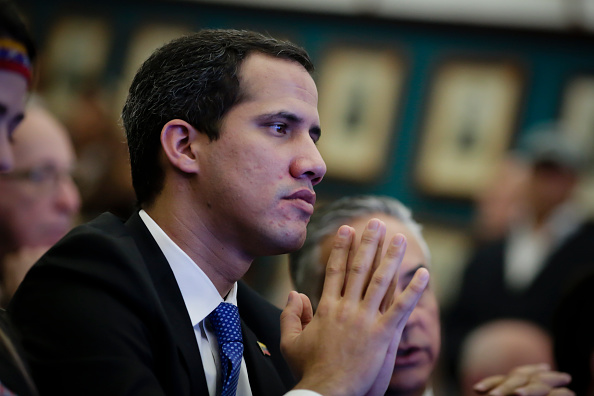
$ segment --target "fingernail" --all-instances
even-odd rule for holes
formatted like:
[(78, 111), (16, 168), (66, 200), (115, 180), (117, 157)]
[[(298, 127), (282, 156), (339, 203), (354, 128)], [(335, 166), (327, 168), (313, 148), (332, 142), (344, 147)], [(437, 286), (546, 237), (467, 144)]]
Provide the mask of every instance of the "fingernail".
[(345, 237), (349, 235), (349, 227), (347, 226), (341, 226), (339, 230), (339, 235)]
[(371, 230), (377, 230), (379, 227), (379, 220), (375, 219), (372, 219), (368, 224), (368, 229)]
[(419, 278), (424, 281), (428, 279), (429, 277), (429, 271), (427, 269), (421, 268), (418, 270), (416, 271), (422, 271), (419, 274)]
[(486, 389), (485, 385), (481, 383), (477, 384), (476, 383), (473, 387), (474, 390), (480, 392), (484, 392)]
[(399, 247), (403, 244), (405, 239), (403, 235), (399, 234), (393, 238), (392, 243), (394, 246)]

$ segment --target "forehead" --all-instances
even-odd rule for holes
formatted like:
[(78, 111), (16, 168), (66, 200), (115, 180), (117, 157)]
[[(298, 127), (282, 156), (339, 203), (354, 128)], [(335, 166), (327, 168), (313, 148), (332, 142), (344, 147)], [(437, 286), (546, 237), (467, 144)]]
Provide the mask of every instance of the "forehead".
[(273, 101), (282, 98), (291, 98), (317, 108), (318, 96), (317, 89), (312, 77), (302, 65), (295, 61), (274, 57), (256, 52), (248, 55), (242, 63), (239, 73), (239, 78), (241, 89), (247, 100), (268, 100)]
[(48, 112), (40, 108), (32, 107), (27, 110), (24, 118), (15, 131), (13, 148), (15, 155), (15, 165), (18, 167), (25, 167), (48, 162), (70, 166), (70, 163), (74, 161), (74, 155), (72, 145), (69, 139), (67, 130)]

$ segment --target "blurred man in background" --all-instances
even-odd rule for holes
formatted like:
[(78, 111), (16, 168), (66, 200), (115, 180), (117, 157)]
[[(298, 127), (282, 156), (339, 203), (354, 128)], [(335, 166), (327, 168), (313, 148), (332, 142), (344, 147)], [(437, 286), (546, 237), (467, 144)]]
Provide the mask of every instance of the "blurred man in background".
[(568, 132), (559, 124), (549, 124), (530, 131), (520, 140), (516, 153), (519, 159), (525, 162), (529, 170), (518, 216), (510, 224), (504, 236), (492, 242), (480, 245), (473, 254), (466, 268), (457, 299), (445, 316), (445, 352), (451, 369), (458, 366), (458, 359), (461, 343), (468, 333), (478, 326), (490, 320), (505, 318), (517, 318), (531, 321), (546, 329), (550, 329), (552, 313), (567, 282), (580, 270), (594, 266), (594, 250), (591, 245), (594, 240), (594, 223), (583, 214), (579, 207), (571, 201), (586, 159), (580, 147), (570, 140)]
[(80, 207), (80, 199), (77, 187), (73, 182), (72, 175), (75, 164), (74, 150), (67, 131), (60, 122), (39, 104), (32, 104), (26, 108), (27, 114), (22, 123), (16, 128), (13, 140), (14, 167), (11, 172), (0, 175), (0, 249), (2, 296), (1, 305), (5, 306), (29, 269), (37, 259), (72, 228)]

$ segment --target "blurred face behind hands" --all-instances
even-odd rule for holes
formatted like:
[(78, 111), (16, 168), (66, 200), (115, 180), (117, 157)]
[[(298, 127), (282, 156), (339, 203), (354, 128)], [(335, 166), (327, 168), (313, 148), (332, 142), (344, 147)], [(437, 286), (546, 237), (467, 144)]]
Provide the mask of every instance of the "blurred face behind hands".
[[(439, 308), (434, 292), (429, 284), (412, 313), (404, 329), (399, 347), (393, 374), (386, 395), (421, 395), (428, 384), (432, 372), (436, 364), (439, 355), (441, 338), (440, 333)], [(401, 222), (387, 215), (380, 213), (358, 218), (348, 222), (356, 231), (356, 240), (359, 241), (367, 223), (372, 218), (378, 218), (386, 223), (386, 241), (390, 241), (392, 237), (398, 233), (405, 235), (407, 242), (406, 252), (400, 268), (400, 275), (398, 280), (397, 293), (401, 293), (411, 280), (416, 270), (420, 267), (428, 267), (427, 259), (415, 237)], [(327, 262), (332, 248), (333, 236), (326, 238), (322, 244), (322, 262)], [(387, 243), (384, 243), (384, 255), (387, 249)]]
[(27, 93), (27, 82), (21, 75), (11, 71), (4, 70), (0, 70), (0, 172), (5, 172), (9, 170), (13, 167), (14, 155), (11, 146), (12, 139), (15, 129), (23, 117), (23, 115)]
[(46, 110), (37, 107), (27, 108), (27, 115), (17, 129), (13, 139), (14, 168), (11, 172), (0, 176), (0, 223), (3, 228), (3, 243), (8, 243), (7, 250), (17, 250), (24, 247), (50, 246), (57, 242), (71, 227), (80, 207), (80, 198), (78, 190), (70, 176), (75, 160), (73, 149), (66, 131)]

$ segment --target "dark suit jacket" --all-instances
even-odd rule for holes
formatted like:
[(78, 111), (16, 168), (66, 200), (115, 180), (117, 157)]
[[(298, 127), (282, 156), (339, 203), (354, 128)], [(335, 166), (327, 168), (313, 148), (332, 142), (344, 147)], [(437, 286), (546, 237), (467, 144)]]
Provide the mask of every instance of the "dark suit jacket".
[[(137, 213), (125, 223), (110, 214), (104, 214), (88, 224), (76, 228), (50, 250), (31, 270), (14, 297), (8, 310), (14, 324), (21, 333), (33, 375), (42, 395), (169, 395), (176, 396), (208, 394), (200, 355), (192, 325), (173, 274), (164, 256)], [(254, 395), (281, 395), (293, 385), (293, 379), (280, 353), (280, 311), (241, 283), (238, 297), (250, 386)], [(256, 341), (264, 343), (268, 347), (271, 357), (263, 353)]]
[[(0, 308), (0, 381), (3, 386), (20, 396), (32, 396), (36, 394), (36, 390), (33, 387), (30, 381), (29, 375), (22, 359), (22, 352), (18, 343), (18, 339), (14, 333), (4, 310)], [(21, 363), (17, 362), (17, 358)]]

